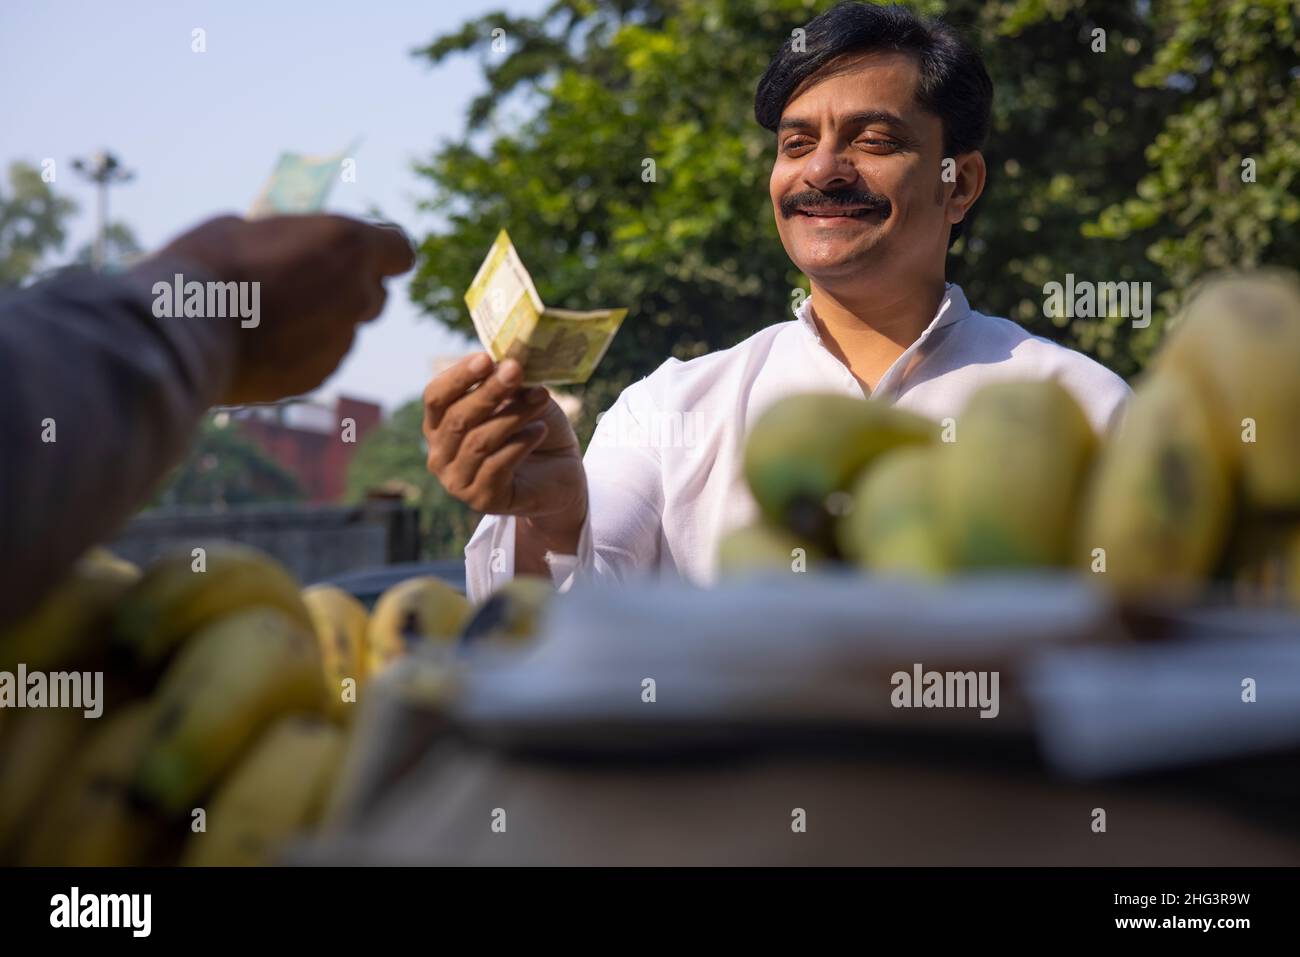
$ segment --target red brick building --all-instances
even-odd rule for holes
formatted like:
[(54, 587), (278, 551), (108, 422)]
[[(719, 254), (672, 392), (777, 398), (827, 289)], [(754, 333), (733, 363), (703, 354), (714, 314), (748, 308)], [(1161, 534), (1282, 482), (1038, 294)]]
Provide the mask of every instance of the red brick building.
[(333, 408), (319, 403), (303, 401), (245, 410), (233, 420), (239, 429), (280, 465), (296, 476), (309, 504), (326, 504), (340, 501), (345, 490), (347, 467), (360, 442), (382, 421), (382, 408), (374, 403), (339, 395)]

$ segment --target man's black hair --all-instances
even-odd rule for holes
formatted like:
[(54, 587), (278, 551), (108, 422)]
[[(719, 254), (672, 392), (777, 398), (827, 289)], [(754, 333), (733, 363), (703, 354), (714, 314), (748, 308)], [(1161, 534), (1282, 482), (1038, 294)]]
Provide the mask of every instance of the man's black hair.
[[(805, 82), (835, 60), (849, 55), (882, 51), (897, 51), (916, 55), (921, 73), (917, 94), (922, 107), (940, 118), (944, 133), (944, 156), (952, 157), (982, 148), (989, 132), (993, 86), (979, 52), (942, 20), (921, 18), (906, 7), (844, 1), (808, 22), (801, 44), (793, 37), (785, 42), (769, 64), (756, 89), (755, 116), (761, 126), (776, 133), (784, 107)], [(961, 235), (963, 222), (951, 227), (949, 246)]]

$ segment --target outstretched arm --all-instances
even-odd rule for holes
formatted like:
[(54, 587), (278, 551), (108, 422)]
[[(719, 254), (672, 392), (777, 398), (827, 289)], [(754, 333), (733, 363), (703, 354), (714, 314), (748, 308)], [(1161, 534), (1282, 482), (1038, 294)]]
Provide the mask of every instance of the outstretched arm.
[[(406, 271), (414, 261), (410, 245), (400, 231), (334, 216), (302, 216), (247, 222), (234, 216), (215, 219), (181, 236), (155, 257), (120, 276), (69, 274), (0, 299), (0, 627), (31, 609), (82, 552), (117, 529), (181, 457), (203, 412), (212, 404), (268, 401), (305, 392), (319, 384), (349, 350), (357, 323), (376, 317), (384, 304), (383, 277)], [(257, 283), (260, 313), (254, 322), (243, 316), (156, 316), (154, 284), (172, 284), (179, 274), (181, 281)]]

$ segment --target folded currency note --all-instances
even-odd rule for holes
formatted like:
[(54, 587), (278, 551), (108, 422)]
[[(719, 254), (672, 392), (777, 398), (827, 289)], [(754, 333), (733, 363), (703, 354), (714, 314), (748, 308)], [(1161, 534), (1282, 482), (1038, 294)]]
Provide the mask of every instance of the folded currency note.
[(501, 230), (465, 296), (479, 339), (487, 352), (498, 362), (511, 357), (523, 364), (525, 385), (551, 385), (584, 383), (589, 379), (617, 332), (627, 312), (625, 308), (588, 311), (563, 310), (545, 307), (506, 231)]
[(280, 155), (270, 177), (250, 209), (247, 217), (256, 218), (284, 214), (300, 214), (316, 212), (322, 208), (333, 185), (340, 177), (342, 161), (354, 152), (358, 142), (354, 142), (347, 148), (333, 155), (316, 157), (287, 152)]

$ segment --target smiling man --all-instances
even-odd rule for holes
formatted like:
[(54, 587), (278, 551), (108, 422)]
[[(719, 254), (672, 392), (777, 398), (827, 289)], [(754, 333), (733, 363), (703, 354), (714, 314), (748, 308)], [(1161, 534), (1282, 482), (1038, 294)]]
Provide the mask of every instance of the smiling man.
[(1122, 380), (1089, 358), (1028, 333), (1012, 322), (973, 311), (959, 287), (945, 281), (945, 256), (986, 183), (982, 148), (988, 129), (993, 87), (978, 53), (943, 23), (921, 20), (905, 8), (843, 3), (818, 17), (778, 51), (758, 85), (754, 109), (759, 123), (776, 134), (769, 191), (782, 244), (813, 288), (792, 321), (777, 322), (732, 348), (686, 362), (672, 359), (626, 390), (599, 423), (584, 459), (568, 420), (542, 388), (521, 389), (522, 369), (511, 359), (496, 368), (485, 354), (472, 355), (435, 378), (425, 390), (429, 467), (450, 493), (486, 515), (466, 549), (469, 596), (477, 601), (517, 572), (550, 574), (562, 588), (577, 580), (622, 580), (641, 573), (672, 574), (703, 585), (714, 580), (717, 544), (725, 533), (756, 518), (757, 510), (740, 473), (746, 431), (771, 403), (796, 392), (829, 391), (896, 404), (937, 419), (958, 414), (974, 389), (1004, 379), (1055, 379), (1072, 392), (1099, 433), (1112, 426), (1130, 392)]

